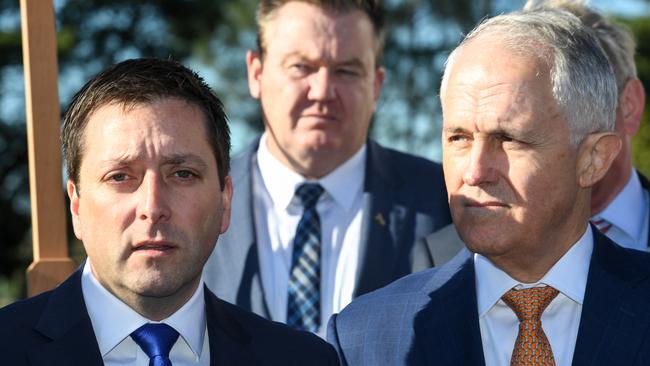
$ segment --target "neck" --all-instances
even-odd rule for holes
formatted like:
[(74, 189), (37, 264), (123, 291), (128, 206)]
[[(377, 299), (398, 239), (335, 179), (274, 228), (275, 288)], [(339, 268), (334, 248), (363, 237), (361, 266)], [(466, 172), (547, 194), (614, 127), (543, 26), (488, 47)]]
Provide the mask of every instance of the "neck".
[(268, 150), (276, 159), (289, 168), (307, 179), (319, 179), (329, 174), (351, 158), (362, 148), (364, 141), (351, 147), (349, 146), (344, 149), (324, 149), (306, 152), (302, 155), (298, 156), (291, 155), (280, 146), (271, 132), (268, 132), (267, 143)]
[(588, 222), (589, 192), (585, 192), (576, 198), (575, 210), (569, 215), (561, 218), (556, 222), (550, 223), (546, 229), (538, 233), (530, 233), (526, 239), (527, 243), (526, 250), (519, 250), (495, 256), (486, 256), (494, 264), (505, 272), (512, 278), (522, 283), (535, 283), (542, 279), (546, 274), (571, 248), (581, 237), (587, 228)]

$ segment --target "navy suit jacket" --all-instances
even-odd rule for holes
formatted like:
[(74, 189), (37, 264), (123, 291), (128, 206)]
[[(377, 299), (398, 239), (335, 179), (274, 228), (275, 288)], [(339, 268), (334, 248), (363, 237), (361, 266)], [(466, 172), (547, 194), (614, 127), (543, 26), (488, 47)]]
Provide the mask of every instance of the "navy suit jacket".
[[(440, 265), (445, 263), (452, 258), (465, 247), (453, 223), (433, 233), (417, 240), (414, 246), (413, 251), (412, 267), (414, 272)], [(650, 192), (650, 183), (646, 177), (637, 171), (642, 187), (648, 192)], [(650, 235), (647, 236), (647, 245), (650, 249)], [(648, 219), (650, 222), (650, 215)]]
[[(29, 365), (84, 366), (103, 365), (99, 348), (83, 298), (81, 286), (81, 270), (78, 270), (56, 289), (26, 300), (12, 304), (0, 310), (0, 364), (14, 366)], [(205, 295), (206, 313), (210, 351), (211, 365), (338, 365), (337, 357), (333, 348), (315, 335), (290, 329), (285, 325), (269, 321), (217, 298), (206, 288)]]
[[(343, 365), (392, 365), (484, 365), (484, 361), (477, 307), (474, 265), (469, 250), (463, 249), (455, 258), (443, 265), (407, 276), (384, 288), (355, 300), (339, 314), (329, 319), (328, 340), (338, 349)], [(593, 228), (594, 236), (594, 248), (591, 259), (579, 328), (572, 365), (650, 365), (650, 254), (620, 247)]]
[[(410, 254), (415, 240), (433, 232), (451, 222), (441, 166), (437, 163), (382, 147), (371, 139), (367, 145), (367, 156), (362, 208), (364, 212), (360, 248), (360, 262), (357, 269), (357, 281), (354, 292), (355, 297), (381, 287), (411, 272)], [(220, 236), (216, 247), (204, 269), (204, 277), (209, 288), (222, 299), (236, 304), (267, 318), (271, 317), (264, 296), (260, 272), (253, 208), (252, 175), (256, 162), (257, 141), (242, 154), (233, 159), (231, 173), (234, 189), (230, 227), (226, 233)]]

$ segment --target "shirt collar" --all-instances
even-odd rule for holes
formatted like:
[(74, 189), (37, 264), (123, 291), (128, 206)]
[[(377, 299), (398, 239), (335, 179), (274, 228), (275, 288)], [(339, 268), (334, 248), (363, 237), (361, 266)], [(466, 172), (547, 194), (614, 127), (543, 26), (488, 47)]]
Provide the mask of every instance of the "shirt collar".
[(625, 232), (630, 237), (636, 242), (644, 242), (641, 238), (643, 233), (644, 223), (647, 222), (646, 214), (647, 204), (645, 201), (644, 191), (637, 174), (633, 171), (628, 181), (622, 190), (606, 208), (595, 216), (597, 216), (606, 220)]
[(533, 284), (523, 284), (512, 278), (485, 257), (479, 254), (474, 255), (478, 309), (480, 317), (484, 316), (498, 301), (504, 293), (516, 286), (525, 287), (533, 287), (539, 284), (545, 284), (553, 287), (582, 306), (586, 286), (589, 266), (593, 249), (593, 235), (588, 224), (585, 232), (582, 236), (539, 281)]
[[(267, 144), (267, 135), (265, 132), (260, 140), (257, 152), (257, 162), (263, 182), (275, 206), (285, 209), (291, 204), (298, 186), (307, 181), (304, 177), (284, 165), (270, 153)], [(352, 157), (325, 176), (317, 180), (310, 180), (310, 182), (317, 182), (324, 188), (325, 192), (324, 196), (329, 196), (338, 204), (346, 210), (349, 210), (354, 202), (354, 198), (362, 189), (365, 176), (366, 145), (364, 144)]]
[[(136, 312), (102, 286), (94, 276), (90, 267), (90, 259), (87, 259), (83, 269), (82, 278), (82, 292), (97, 340), (102, 358), (139, 327), (151, 321)], [(206, 317), (205, 308), (203, 278), (201, 277), (199, 285), (193, 295), (182, 307), (169, 317), (159, 322), (169, 325), (175, 329), (199, 358), (201, 354), (206, 326)]]

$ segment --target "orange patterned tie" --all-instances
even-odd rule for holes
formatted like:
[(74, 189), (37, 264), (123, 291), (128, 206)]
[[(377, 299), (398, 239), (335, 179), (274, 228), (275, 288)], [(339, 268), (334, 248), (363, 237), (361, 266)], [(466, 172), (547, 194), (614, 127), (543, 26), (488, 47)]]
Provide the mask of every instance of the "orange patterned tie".
[(541, 315), (546, 308), (557, 295), (559, 291), (549, 286), (544, 287), (537, 287), (519, 290), (512, 289), (502, 296), (502, 300), (514, 311), (520, 322), (519, 329), (512, 355), (511, 362), (511, 366), (555, 366), (555, 362), (550, 344), (542, 328), (541, 319)]

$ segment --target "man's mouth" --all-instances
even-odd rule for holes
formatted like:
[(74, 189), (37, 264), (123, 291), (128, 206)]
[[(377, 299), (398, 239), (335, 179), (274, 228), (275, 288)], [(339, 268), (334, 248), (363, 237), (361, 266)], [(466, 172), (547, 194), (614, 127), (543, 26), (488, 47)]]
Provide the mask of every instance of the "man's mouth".
[(165, 241), (142, 241), (144, 242), (139, 242), (132, 246), (132, 250), (135, 252), (166, 252), (177, 248), (177, 246), (172, 243)]

